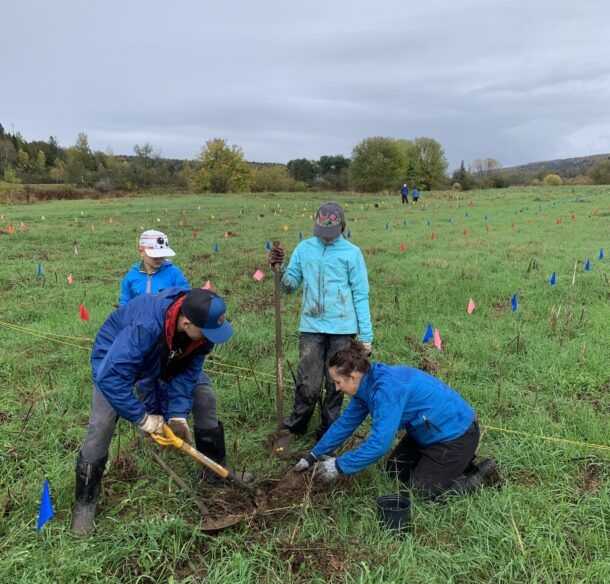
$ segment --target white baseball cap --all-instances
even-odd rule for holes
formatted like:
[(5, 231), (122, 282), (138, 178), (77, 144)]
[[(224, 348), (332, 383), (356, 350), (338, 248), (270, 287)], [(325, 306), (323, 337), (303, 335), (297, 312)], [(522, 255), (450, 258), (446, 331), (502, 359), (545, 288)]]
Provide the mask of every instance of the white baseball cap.
[(154, 258), (172, 257), (176, 255), (174, 251), (169, 246), (168, 238), (164, 233), (154, 230), (147, 230), (141, 234), (139, 241), (139, 245), (149, 257)]

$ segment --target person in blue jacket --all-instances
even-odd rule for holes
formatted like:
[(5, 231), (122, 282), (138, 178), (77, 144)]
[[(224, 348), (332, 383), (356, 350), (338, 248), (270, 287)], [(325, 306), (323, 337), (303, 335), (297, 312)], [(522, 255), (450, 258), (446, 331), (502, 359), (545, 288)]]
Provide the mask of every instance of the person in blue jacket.
[(414, 203), (415, 205), (418, 201), (420, 194), (419, 188), (415, 187), (412, 192), (413, 205)]
[(407, 204), (408, 206), (408, 196), (409, 190), (407, 185), (405, 182), (402, 187), (400, 191), (402, 204)]
[[(290, 295), (303, 286), (299, 347), (299, 361), (293, 410), (284, 421), (284, 431), (300, 434), (305, 432), (320, 397), (322, 381), (326, 377), (326, 394), (321, 406), (321, 423), (315, 434), (319, 439), (339, 416), (344, 394), (335, 390), (334, 385), (328, 374), (327, 363), (330, 356), (350, 342), (357, 334), (370, 354), (373, 335), (369, 305), (369, 288), (367, 272), (363, 256), (359, 248), (343, 237), (346, 225), (343, 207), (334, 202), (329, 202), (320, 206), (315, 215), (313, 237), (302, 241), (295, 249), (282, 277), (282, 290)], [(283, 264), (285, 251), (279, 246), (271, 248), (269, 256), (270, 265)]]
[[(353, 474), (372, 464), (388, 452), (398, 431), (405, 430), (406, 434), (389, 456), (386, 469), (392, 474), (398, 476), (402, 483), (425, 498), (433, 499), (444, 493), (463, 493), (470, 492), (485, 484), (496, 482), (499, 477), (495, 462), (489, 458), (479, 463), (475, 456), (480, 436), (478, 422), (473, 408), (455, 391), (438, 379), (420, 370), (405, 366), (390, 366), (383, 363), (370, 363), (361, 344), (354, 341), (333, 355), (329, 362), (329, 372), (338, 390), (353, 397), (340, 417), (314, 447), (309, 455), (298, 462), (293, 470), (300, 472), (316, 464), (316, 476), (323, 481), (330, 481), (342, 474)], [(351, 436), (369, 414), (373, 420), (369, 436), (359, 447), (336, 458), (326, 457)]]
[(122, 305), (142, 294), (158, 292), (170, 287), (179, 287), (190, 288), (189, 283), (179, 268), (172, 264), (167, 258), (175, 256), (175, 252), (170, 248), (167, 235), (159, 231), (153, 230), (147, 230), (142, 233), (139, 240), (138, 252), (141, 259), (127, 273), (122, 280), (119, 304)]
[[(212, 351), (215, 344), (228, 341), (234, 332), (225, 317), (226, 307), (223, 299), (210, 291), (197, 288), (192, 290), (173, 287), (157, 294), (146, 294), (138, 297), (113, 312), (99, 330), (93, 345), (91, 360), (93, 386), (92, 410), (86, 437), (77, 458), (76, 472), (75, 507), (71, 530), (84, 536), (92, 531), (101, 485), (111, 440), (118, 417), (124, 418), (147, 433), (161, 433), (163, 424), (178, 421), (180, 425), (186, 425), (186, 419), (193, 407), (193, 389), (206, 355)], [(139, 396), (134, 393), (134, 384), (143, 379), (146, 387), (138, 389)], [(196, 427), (198, 413), (193, 409)]]
[[(171, 287), (190, 288), (190, 284), (179, 268), (166, 258), (177, 255), (170, 247), (167, 235), (157, 230), (147, 230), (140, 235), (138, 251), (142, 261), (135, 264), (122, 280), (119, 305), (125, 304), (137, 296), (161, 291)], [(217, 398), (210, 379), (202, 369), (193, 389), (195, 426), (194, 430), (196, 449), (223, 466), (226, 466), (226, 449), (224, 427), (217, 414)], [(177, 418), (171, 420), (169, 424), (173, 432), (183, 440), (192, 441), (191, 432), (185, 419)], [(155, 383), (148, 380), (139, 380), (138, 392), (149, 393), (156, 391)], [(204, 469), (202, 473), (202, 478), (213, 482), (217, 481), (216, 475)]]

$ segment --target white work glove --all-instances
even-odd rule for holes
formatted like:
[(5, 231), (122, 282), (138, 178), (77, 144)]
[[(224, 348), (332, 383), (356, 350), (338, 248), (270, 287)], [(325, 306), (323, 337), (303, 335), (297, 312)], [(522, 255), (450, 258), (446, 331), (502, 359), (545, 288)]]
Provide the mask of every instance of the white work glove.
[(186, 418), (177, 417), (173, 417), (168, 420), (167, 424), (170, 428), (174, 434), (188, 444), (192, 444), (192, 438), (191, 434)]
[(147, 414), (145, 417), (138, 425), (144, 432), (152, 434), (151, 433), (162, 434), (162, 428), (164, 424), (164, 420), (163, 416), (159, 415), (155, 415)]
[(362, 344), (365, 350), (367, 358), (370, 358), (372, 354), (372, 343), (370, 342), (362, 342)]
[(327, 457), (326, 459), (316, 464), (315, 469), (314, 477), (321, 482), (330, 482), (338, 478), (341, 473), (337, 463), (337, 459), (332, 457)]
[(317, 462), (317, 458), (311, 453), (304, 458), (301, 458), (299, 462), (293, 467), (293, 471), (298, 473), (299, 472), (303, 472), (311, 467)]

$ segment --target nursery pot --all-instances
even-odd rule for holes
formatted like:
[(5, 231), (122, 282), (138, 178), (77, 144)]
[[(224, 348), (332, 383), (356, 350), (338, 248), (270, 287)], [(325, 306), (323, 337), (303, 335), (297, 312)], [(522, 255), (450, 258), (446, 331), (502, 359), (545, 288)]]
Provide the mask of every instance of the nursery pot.
[(410, 531), (412, 526), (411, 521), (411, 503), (409, 497), (405, 494), (391, 494), (378, 497), (376, 500), (377, 516), (380, 523), (389, 529), (394, 531), (398, 534), (403, 535)]

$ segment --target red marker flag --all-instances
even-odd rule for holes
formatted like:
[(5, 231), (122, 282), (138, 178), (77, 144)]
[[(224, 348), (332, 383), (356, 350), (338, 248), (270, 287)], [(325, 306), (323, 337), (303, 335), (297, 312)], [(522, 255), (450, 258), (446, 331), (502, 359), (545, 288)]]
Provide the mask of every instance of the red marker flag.
[(516, 226), (516, 225), (515, 221), (513, 221), (511, 226), (513, 230)]
[(404, 242), (401, 242), (401, 247), (400, 245), (401, 252), (405, 252), (405, 246)]
[(468, 236), (468, 230), (466, 227), (463, 232), (464, 237), (465, 236)]
[(573, 212), (571, 215), (571, 220), (574, 221), (575, 219), (575, 215)]
[(89, 314), (88, 313), (83, 304), (81, 302), (79, 309), (79, 318), (82, 320), (86, 320), (86, 321), (90, 320)]
[(431, 235), (431, 240), (435, 240), (435, 232), (433, 231)]
[(192, 232), (192, 237), (195, 238), (197, 237), (197, 232), (195, 231)]
[(15, 233), (15, 230), (13, 226), (11, 225), (9, 225), (8, 228), (8, 233), (12, 235), (13, 234)]

